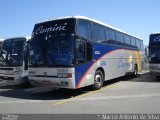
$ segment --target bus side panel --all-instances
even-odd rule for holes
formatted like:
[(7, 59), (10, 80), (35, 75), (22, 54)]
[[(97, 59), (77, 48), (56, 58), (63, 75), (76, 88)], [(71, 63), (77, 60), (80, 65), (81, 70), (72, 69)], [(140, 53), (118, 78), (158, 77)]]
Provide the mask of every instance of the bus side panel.
[(104, 69), (105, 73), (105, 80), (107, 80), (122, 76), (123, 76), (128, 73), (133, 72), (134, 72), (134, 66), (136, 63), (139, 64), (140, 59), (137, 52), (135, 55), (135, 51), (117, 47), (115, 46), (108, 46), (100, 44), (95, 44), (94, 47), (95, 48), (93, 52), (94, 52), (93, 63), (84, 64), (77, 66), (75, 70), (76, 74), (76, 84), (77, 88), (93, 84), (94, 82), (94, 74), (97, 69), (100, 68)]
[[(90, 69), (93, 67), (91, 67), (93, 64), (93, 62), (88, 62), (90, 63), (82, 64), (81, 64), (75, 67), (75, 78), (76, 88), (77, 88), (90, 85), (91, 84), (93, 84), (93, 78), (94, 80), (93, 75), (94, 75), (91, 71)], [(87, 78), (89, 79), (85, 79), (86, 76), (89, 76)], [(83, 84), (82, 82), (83, 80)]]
[(78, 88), (86, 86), (93, 84), (94, 84), (94, 75), (97, 68), (96, 66), (98, 65), (94, 64), (98, 62), (96, 61), (99, 61), (104, 54), (110, 52), (113, 48), (106, 47), (106, 45), (105, 45), (94, 43), (93, 46), (94, 50), (93, 48), (93, 59), (92, 61), (94, 62), (90, 62), (85, 64), (81, 64), (77, 66), (76, 65), (75, 72), (76, 88)]
[(95, 54), (98, 50), (100, 54), (96, 54), (94, 56), (97, 60), (97, 64), (95, 64), (95, 68), (99, 68), (100, 67), (104, 69), (105, 73), (105, 80), (107, 80), (115, 78), (126, 75), (128, 73), (134, 72), (134, 66), (137, 62), (137, 58), (135, 54), (135, 50), (133, 50), (117, 46), (108, 45), (100, 44), (95, 44), (94, 46), (95, 50)]
[(138, 68), (138, 72), (142, 71), (141, 70), (141, 64), (140, 51), (136, 51), (135, 53), (137, 62)]
[(110, 47), (106, 47), (106, 45), (98, 44), (93, 44), (93, 49), (94, 47), (93, 54), (93, 59), (92, 61), (94, 62), (85, 63), (87, 64), (82, 64), (78, 66), (75, 69), (76, 85), (77, 87), (75, 88), (78, 88), (86, 86), (93, 84), (94, 84), (94, 76), (95, 72), (97, 69), (98, 68), (97, 65), (98, 63), (98, 66), (104, 64), (103, 65), (106, 63), (103, 64), (103, 62), (97, 62), (100, 61), (101, 57), (105, 54), (111, 51), (112, 50), (114, 49)]
[(106, 59), (107, 66), (106, 64), (105, 69), (105, 80), (109, 80), (115, 78), (123, 76), (127, 74), (135, 72), (134, 71), (134, 66), (136, 63), (136, 59), (135, 52), (131, 50), (121, 49), (117, 49), (110, 52), (110, 53), (104, 56), (104, 59)]

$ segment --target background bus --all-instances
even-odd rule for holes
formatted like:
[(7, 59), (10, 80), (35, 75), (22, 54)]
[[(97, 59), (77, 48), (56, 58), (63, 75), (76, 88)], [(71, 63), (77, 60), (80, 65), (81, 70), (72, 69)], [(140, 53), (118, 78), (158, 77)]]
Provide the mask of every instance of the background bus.
[(129, 73), (137, 74), (137, 72), (141, 71), (141, 63), (143, 59), (143, 41), (140, 39), (122, 31), (100, 22), (86, 17), (75, 16), (73, 17), (60, 18), (52, 20), (39, 23), (35, 25), (33, 30), (30, 47), (29, 75), (30, 82), (34, 85), (48, 85), (54, 87), (75, 89), (90, 85), (93, 85), (93, 89), (100, 89), (103, 85), (103, 81), (123, 76)]
[(151, 35), (150, 33), (149, 40), (149, 63), (150, 75), (156, 77), (156, 76), (160, 76), (160, 33), (152, 33)]
[(3, 40), (4, 39), (0, 39), (0, 51), (2, 46)]
[(27, 55), (28, 57), (27, 50), (27, 41), (31, 38), (29, 37), (15, 37), (17, 38), (12, 38), (6, 39), (3, 41), (2, 48), (0, 55), (0, 79), (3, 80), (8, 80), (17, 83), (21, 83), (28, 82), (28, 62)]

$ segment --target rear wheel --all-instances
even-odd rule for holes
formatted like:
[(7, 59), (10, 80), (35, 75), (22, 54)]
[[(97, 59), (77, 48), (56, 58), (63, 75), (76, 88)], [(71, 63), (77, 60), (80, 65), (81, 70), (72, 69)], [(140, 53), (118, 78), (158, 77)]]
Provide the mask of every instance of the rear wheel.
[(103, 85), (104, 81), (104, 77), (103, 73), (99, 70), (98, 69), (95, 73), (94, 80), (93, 89), (96, 90), (100, 89)]

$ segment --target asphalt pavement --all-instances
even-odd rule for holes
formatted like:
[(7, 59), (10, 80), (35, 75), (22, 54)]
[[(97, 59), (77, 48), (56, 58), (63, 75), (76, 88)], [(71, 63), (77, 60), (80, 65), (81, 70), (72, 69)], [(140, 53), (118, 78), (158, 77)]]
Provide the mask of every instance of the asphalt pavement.
[(147, 72), (144, 72), (137, 77), (128, 76), (115, 79), (106, 82), (103, 88), (94, 92), (91, 87), (87, 87), (76, 90), (58, 89), (47, 88), (37, 87), (32, 88), (19, 85), (14, 85), (5, 83), (4, 81), (0, 81), (0, 113), (25, 114), (96, 114), (119, 113), (130, 113), (128, 114), (142, 113), (140, 114), (156, 113), (160, 114), (160, 79), (151, 78)]

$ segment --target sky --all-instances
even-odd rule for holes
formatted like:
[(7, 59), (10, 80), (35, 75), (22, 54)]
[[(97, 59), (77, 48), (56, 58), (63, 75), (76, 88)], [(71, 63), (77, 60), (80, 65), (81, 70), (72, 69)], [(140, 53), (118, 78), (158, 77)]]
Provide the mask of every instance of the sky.
[(53, 18), (68, 16), (72, 16), (76, 15), (85, 16), (105, 23), (111, 25), (116, 28), (120, 29), (135, 36), (144, 39), (144, 45), (148, 45), (149, 33), (160, 32), (160, 13), (159, 15), (160, 7), (160, 0), (0, 0), (0, 38), (6, 39), (7, 38), (22, 36), (31, 36), (33, 28), (35, 23)]

